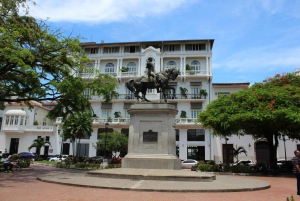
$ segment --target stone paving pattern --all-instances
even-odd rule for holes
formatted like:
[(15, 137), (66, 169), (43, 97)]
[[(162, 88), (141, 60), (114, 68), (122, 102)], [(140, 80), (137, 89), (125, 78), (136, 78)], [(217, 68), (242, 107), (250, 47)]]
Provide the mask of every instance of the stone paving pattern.
[[(41, 200), (45, 201), (64, 200), (80, 201), (93, 200), (111, 200), (116, 201), (120, 200), (124, 201), (143, 200), (162, 200), (166, 201), (170, 200), (174, 201), (199, 200), (216, 200), (229, 201), (236, 200), (259, 201), (264, 201), (268, 200), (275, 201), (284, 201), (286, 198), (296, 194), (296, 179), (293, 177), (282, 177), (276, 176), (272, 177), (252, 176), (229, 176), (217, 175), (217, 179), (213, 182), (198, 182), (207, 184), (223, 181), (228, 185), (242, 186), (248, 181), (263, 181), (270, 184), (271, 188), (265, 190), (238, 192), (203, 192), (199, 193), (193, 192), (150, 192), (127, 190), (119, 190), (92, 188), (79, 187), (57, 184), (38, 181), (36, 177), (62, 178), (76, 175), (77, 181), (83, 181), (87, 178), (84, 175), (85, 172), (81, 170), (76, 170), (37, 165), (31, 165), (35, 169), (31, 171), (15, 171), (12, 173), (0, 173), (0, 201), (24, 201), (28, 200), (32, 201)], [(165, 187), (161, 181), (155, 181), (153, 185)], [(180, 186), (183, 188), (182, 182), (174, 182), (174, 185)], [(299, 197), (295, 197), (295, 200), (300, 200)], [(135, 183), (136, 187), (140, 184)], [(93, 183), (91, 179), (89, 183)], [(126, 181), (123, 185), (127, 185)], [(132, 189), (135, 185), (131, 185)], [(212, 188), (216, 188), (214, 185)]]

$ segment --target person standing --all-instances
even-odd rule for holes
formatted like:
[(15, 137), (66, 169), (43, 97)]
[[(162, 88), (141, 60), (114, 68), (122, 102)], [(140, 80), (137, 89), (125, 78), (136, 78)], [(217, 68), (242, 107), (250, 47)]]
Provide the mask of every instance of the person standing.
[(300, 196), (300, 161), (299, 156), (300, 158), (300, 151), (298, 150), (296, 150), (294, 151), (295, 157), (292, 158), (292, 162), (294, 166), (293, 168), (293, 172), (295, 176), (297, 179), (297, 196)]

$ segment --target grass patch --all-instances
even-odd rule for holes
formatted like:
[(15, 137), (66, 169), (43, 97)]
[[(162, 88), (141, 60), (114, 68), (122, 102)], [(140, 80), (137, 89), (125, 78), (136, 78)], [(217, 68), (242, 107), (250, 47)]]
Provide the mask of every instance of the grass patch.
[(34, 164), (41, 164), (54, 165), (56, 166), (57, 162), (52, 161), (48, 161), (44, 160), (45, 161), (34, 161)]

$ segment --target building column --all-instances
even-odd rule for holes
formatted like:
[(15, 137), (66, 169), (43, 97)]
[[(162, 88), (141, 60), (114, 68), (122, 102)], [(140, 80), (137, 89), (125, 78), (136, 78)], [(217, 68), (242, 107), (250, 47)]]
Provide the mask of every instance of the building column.
[(182, 160), (186, 160), (187, 158), (187, 129), (179, 129), (179, 158)]
[(207, 75), (211, 74), (209, 73), (210, 69), (209, 71), (210, 67), (209, 69), (209, 63), (207, 55), (206, 58), (206, 75)]
[(91, 157), (96, 156), (97, 150), (93, 147), (93, 143), (94, 144), (97, 142), (98, 128), (93, 128), (93, 132), (91, 136), (90, 135), (89, 148), (89, 157)]

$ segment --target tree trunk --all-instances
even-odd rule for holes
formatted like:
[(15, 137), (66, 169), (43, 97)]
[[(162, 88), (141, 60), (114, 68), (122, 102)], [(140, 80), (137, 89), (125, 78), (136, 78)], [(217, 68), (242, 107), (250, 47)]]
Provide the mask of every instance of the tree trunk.
[(76, 151), (76, 156), (79, 157), (79, 153), (80, 143), (81, 138), (79, 138), (78, 142), (77, 140)]

